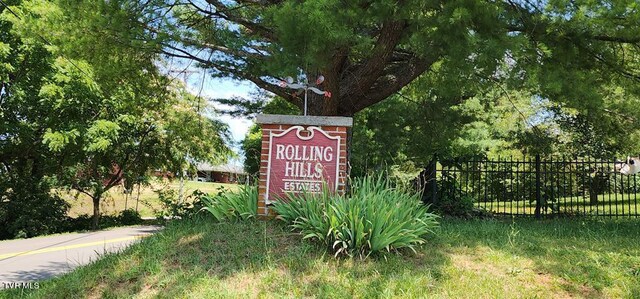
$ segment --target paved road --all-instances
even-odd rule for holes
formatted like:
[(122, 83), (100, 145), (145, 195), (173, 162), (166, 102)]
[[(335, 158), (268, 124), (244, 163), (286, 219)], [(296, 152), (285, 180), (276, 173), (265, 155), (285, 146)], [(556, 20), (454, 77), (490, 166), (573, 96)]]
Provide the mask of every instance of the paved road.
[(122, 249), (134, 242), (159, 230), (158, 226), (133, 226), (86, 233), (73, 233), (19, 240), (0, 241), (0, 289), (5, 285), (15, 282), (26, 283), (48, 278), (65, 273), (80, 265), (88, 264), (107, 252), (114, 252)]

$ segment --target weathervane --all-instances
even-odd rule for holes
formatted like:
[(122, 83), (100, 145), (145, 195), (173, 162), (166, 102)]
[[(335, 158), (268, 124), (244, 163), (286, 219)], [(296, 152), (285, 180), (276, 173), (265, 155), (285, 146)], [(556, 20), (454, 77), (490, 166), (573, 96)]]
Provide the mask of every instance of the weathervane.
[(316, 80), (315, 84), (311, 85), (308, 83), (293, 83), (293, 77), (285, 77), (285, 81), (281, 81), (279, 85), (282, 87), (294, 89), (299, 90), (299, 91), (304, 90), (305, 95), (304, 98), (304, 116), (307, 116), (307, 94), (308, 90), (310, 90), (317, 94), (322, 95), (329, 98), (331, 97), (331, 92), (327, 91), (322, 91), (314, 86), (318, 86), (324, 82), (324, 76), (320, 75)]

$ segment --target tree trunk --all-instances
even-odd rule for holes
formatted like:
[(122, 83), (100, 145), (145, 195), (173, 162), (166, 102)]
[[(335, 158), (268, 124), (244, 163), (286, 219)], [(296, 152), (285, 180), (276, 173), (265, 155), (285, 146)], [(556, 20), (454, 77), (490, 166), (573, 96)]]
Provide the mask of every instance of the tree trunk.
[(590, 205), (597, 205), (598, 203), (598, 194), (594, 192), (590, 192), (589, 194), (590, 200)]
[(102, 193), (97, 193), (92, 197), (93, 203), (93, 208), (92, 227), (95, 231), (96, 230), (98, 229), (100, 217), (100, 206), (99, 206)]
[(421, 172), (415, 182), (415, 186), (422, 194), (422, 201), (426, 204), (432, 204), (436, 202), (437, 183), (436, 178), (436, 169), (437, 163), (435, 155), (425, 169), (421, 171)]
[[(312, 91), (308, 91), (307, 96), (307, 114), (317, 116), (353, 116), (351, 115), (340, 115), (339, 106), (341, 104), (340, 91), (339, 66), (333, 65), (333, 64), (323, 69), (319, 72), (315, 71), (307, 73), (309, 84), (314, 85), (316, 78), (321, 74), (324, 78), (324, 82), (317, 86), (318, 89), (331, 93), (330, 97), (323, 95), (319, 95)], [(304, 104), (304, 94), (298, 95), (302, 99), (303, 106)], [(304, 111), (304, 106), (300, 108)]]
[(184, 197), (184, 190), (185, 184), (184, 177), (184, 173), (182, 173), (180, 177), (179, 191), (178, 194), (178, 203), (181, 204), (182, 204)]
[[(326, 84), (324, 84), (318, 88), (322, 90), (331, 92), (332, 96), (330, 97), (326, 97), (323, 95), (319, 95), (311, 91), (308, 91), (307, 98), (307, 115), (322, 116), (339, 116), (338, 107), (339, 102), (337, 97), (338, 95), (334, 94), (334, 88), (333, 90)], [(304, 94), (299, 95), (303, 100), (304, 104)], [(301, 107), (301, 110), (304, 111), (304, 107)]]
[(601, 187), (600, 182), (597, 177), (591, 180), (588, 190), (589, 192), (589, 204), (593, 206), (598, 204), (598, 195), (600, 192), (602, 188)]
[(607, 182), (607, 177), (600, 172), (596, 172), (589, 182), (589, 188), (588, 186), (589, 194), (589, 200), (590, 198), (589, 204), (593, 206), (598, 204), (598, 195), (602, 193), (606, 190)]
[(139, 202), (140, 194), (141, 190), (140, 192), (141, 183), (139, 182), (138, 181), (137, 189), (136, 206), (135, 211), (138, 212)]

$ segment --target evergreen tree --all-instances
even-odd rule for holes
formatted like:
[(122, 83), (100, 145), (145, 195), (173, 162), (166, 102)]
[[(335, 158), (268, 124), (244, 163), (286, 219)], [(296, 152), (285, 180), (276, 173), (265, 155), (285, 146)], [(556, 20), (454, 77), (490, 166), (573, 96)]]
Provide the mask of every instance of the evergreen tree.
[[(326, 78), (321, 88), (332, 93), (330, 98), (310, 93), (310, 114), (350, 116), (389, 97), (427, 71), (439, 79), (432, 83), (447, 85), (455, 96), (468, 97), (476, 94), (461, 93), (470, 79), (480, 82), (500, 81), (509, 86), (525, 86), (541, 97), (560, 103), (584, 108), (600, 106), (603, 98), (598, 91), (612, 79), (628, 82), (619, 85), (637, 94), (637, 88), (632, 88), (640, 79), (637, 48), (640, 44), (640, 14), (636, 0), (609, 1), (567, 0), (541, 1), (408, 1), (386, 0), (364, 1), (317, 0), (311, 1), (277, 0), (195, 1), (133, 1), (132, 9), (145, 11), (141, 27), (153, 34), (153, 39), (166, 55), (194, 60), (215, 76), (248, 80), (300, 107), (302, 102), (299, 92), (280, 87), (277, 82), (288, 75), (312, 83), (320, 73)], [(424, 86), (428, 90), (439, 86)]]

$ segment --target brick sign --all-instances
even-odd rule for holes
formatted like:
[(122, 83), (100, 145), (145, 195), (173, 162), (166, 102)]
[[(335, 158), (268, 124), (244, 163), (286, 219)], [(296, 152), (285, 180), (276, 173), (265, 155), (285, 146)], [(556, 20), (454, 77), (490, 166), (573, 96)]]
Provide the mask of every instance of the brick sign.
[(267, 188), (265, 196), (267, 204), (274, 200), (286, 197), (286, 194), (306, 193), (321, 193), (325, 186), (331, 190), (335, 191), (338, 185), (338, 164), (340, 160), (340, 137), (330, 135), (318, 127), (310, 126), (306, 128), (302, 126), (293, 126), (282, 132), (270, 134), (268, 162)]

